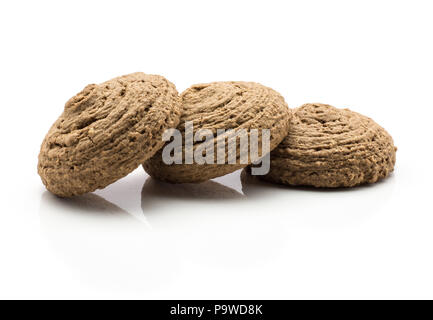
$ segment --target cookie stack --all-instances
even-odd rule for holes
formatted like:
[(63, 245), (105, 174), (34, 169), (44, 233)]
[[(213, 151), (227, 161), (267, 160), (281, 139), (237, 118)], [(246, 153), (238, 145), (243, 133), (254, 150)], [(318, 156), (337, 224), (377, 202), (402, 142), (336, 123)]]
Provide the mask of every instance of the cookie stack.
[[(269, 142), (258, 138), (259, 154), (263, 155), (263, 150), (270, 150), (270, 169), (268, 173), (259, 177), (279, 184), (335, 188), (340, 187), (351, 187), (367, 183), (373, 183), (388, 176), (394, 169), (396, 148), (390, 135), (371, 119), (348, 109), (339, 109), (323, 104), (306, 104), (291, 111), (281, 95), (272, 89), (254, 82), (217, 82), (192, 86), (179, 95), (174, 85), (162, 76), (134, 73), (112, 79), (97, 85), (89, 85), (67, 102), (63, 112), (50, 129), (42, 143), (38, 164), (38, 173), (47, 189), (58, 196), (69, 197), (82, 194), (103, 188), (128, 174), (141, 165), (149, 175), (157, 179), (173, 183), (193, 183), (205, 181), (251, 165), (254, 159), (250, 157), (242, 160), (241, 152), (232, 155), (232, 162), (226, 161), (230, 156), (227, 148), (218, 149), (219, 143), (228, 139), (222, 132), (244, 131), (248, 137), (255, 130), (267, 129), (269, 133)], [(164, 136), (168, 130), (178, 129), (183, 144), (175, 150), (182, 161), (169, 164), (163, 161), (164, 146), (169, 143)], [(209, 146), (217, 153), (222, 151), (224, 161), (211, 163), (186, 159), (188, 152), (199, 154)], [(185, 143), (187, 125), (191, 125), (193, 137), (204, 130), (211, 136), (203, 142), (195, 140), (189, 151)], [(235, 139), (238, 151), (241, 147), (239, 139)]]

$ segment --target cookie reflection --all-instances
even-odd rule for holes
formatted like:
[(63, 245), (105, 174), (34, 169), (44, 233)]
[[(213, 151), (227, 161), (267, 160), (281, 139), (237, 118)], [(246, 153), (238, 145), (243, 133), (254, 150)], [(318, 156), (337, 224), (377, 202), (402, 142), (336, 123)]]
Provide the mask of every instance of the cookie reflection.
[(88, 239), (87, 243), (89, 244), (98, 242), (99, 233), (109, 230), (114, 233), (132, 229), (135, 230), (146, 230), (148, 225), (134, 216), (116, 205), (97, 195), (92, 193), (87, 194), (70, 198), (60, 198), (46, 191), (42, 196), (39, 213), (42, 231), (55, 241), (68, 241), (78, 234), (83, 237)]
[(272, 182), (259, 178), (259, 176), (252, 176), (250, 167), (245, 167), (242, 171), (240, 175), (242, 190), (246, 197), (261, 197), (270, 193), (278, 191), (285, 192), (308, 192), (329, 194), (336, 193), (355, 193), (361, 190), (365, 191), (374, 187), (379, 188), (379, 186), (383, 186), (386, 180), (392, 180), (393, 176), (391, 175), (388, 179), (379, 181), (373, 184), (364, 184), (349, 188), (345, 187), (333, 188), (306, 186), (295, 186)]
[[(41, 203), (41, 208), (46, 208), (51, 207), (49, 211), (55, 208), (63, 210), (59, 214), (70, 213), (78, 213), (107, 215), (114, 214), (124, 215), (127, 216), (128, 214), (127, 212), (114, 204), (95, 194), (89, 193), (84, 195), (67, 198), (61, 198), (54, 195), (47, 191), (43, 193)], [(47, 210), (41, 210), (41, 214), (47, 212)]]
[[(88, 284), (115, 292), (119, 290), (128, 292), (133, 291), (151, 290), (160, 286), (171, 279), (173, 271), (167, 266), (176, 266), (169, 253), (171, 249), (169, 245), (160, 240), (157, 235), (152, 234), (150, 226), (116, 205), (95, 194), (88, 194), (68, 199), (59, 198), (46, 191), (42, 196), (39, 213), (41, 231), (53, 253), (58, 259), (71, 268), (71, 275)], [(161, 244), (156, 248), (153, 244), (156, 240)]]
[[(196, 184), (171, 184), (148, 178), (142, 189), (142, 211), (154, 229), (170, 238), (176, 246), (176, 250), (181, 253), (183, 258), (187, 259), (197, 266), (242, 269), (249, 268), (274, 258), (277, 254), (282, 241), (281, 236), (284, 235), (279, 224), (263, 210), (254, 210), (245, 196), (229, 187), (211, 180)], [(275, 245), (269, 248), (268, 242), (261, 240), (265, 238), (274, 240)]]
[(259, 207), (266, 201), (270, 208), (269, 213), (273, 215), (291, 215), (297, 219), (301, 219), (310, 226), (315, 226), (321, 228), (324, 226), (338, 227), (350, 225), (357, 225), (360, 221), (364, 221), (380, 214), (387, 209), (387, 204), (391, 199), (394, 192), (394, 180), (392, 176), (388, 177), (387, 182), (380, 181), (374, 184), (364, 185), (351, 188), (320, 188), (282, 185), (264, 181), (256, 176), (252, 176), (248, 171), (248, 169), (244, 169), (240, 174), (242, 189), (249, 202), (254, 203)]
[(230, 208), (236, 205), (241, 205), (245, 197), (240, 193), (226, 186), (211, 180), (202, 183), (192, 184), (187, 183), (183, 184), (172, 184), (163, 182), (149, 177), (145, 182), (142, 189), (141, 207), (144, 215), (153, 228), (169, 228), (173, 227), (183, 229), (182, 224), (189, 224), (193, 221), (200, 221), (200, 223), (206, 223), (211, 216), (214, 219), (221, 219), (226, 214), (230, 214)]
[(247, 198), (251, 199), (253, 198), (267, 196), (266, 193), (270, 192), (274, 189), (283, 189), (286, 187), (280, 185), (261, 180), (261, 179), (256, 176), (251, 175), (251, 171), (249, 167), (242, 169), (240, 176), (242, 191)]
[(145, 182), (142, 189), (142, 206), (145, 205), (149, 201), (160, 199), (164, 199), (193, 200), (236, 200), (243, 199), (244, 195), (231, 188), (211, 180), (200, 183), (191, 183), (175, 184), (163, 182), (149, 177)]

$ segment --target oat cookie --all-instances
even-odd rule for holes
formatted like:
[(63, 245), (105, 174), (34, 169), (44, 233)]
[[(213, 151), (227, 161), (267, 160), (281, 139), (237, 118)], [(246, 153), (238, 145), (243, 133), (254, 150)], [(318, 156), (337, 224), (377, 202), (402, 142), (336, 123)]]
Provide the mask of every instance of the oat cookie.
[(340, 109), (324, 104), (316, 103), (312, 104), (306, 104), (294, 110), (288, 135), (276, 149), (271, 152), (271, 168), (269, 173), (261, 177), (269, 181), (290, 185), (299, 185), (330, 188), (339, 187), (352, 187), (358, 185), (375, 182), (389, 175), (393, 170), (396, 159), (396, 150), (391, 136), (381, 127), (371, 119), (367, 117), (347, 109)]
[[(217, 151), (217, 140), (221, 141), (225, 136), (217, 136), (217, 129), (232, 130), (246, 129), (247, 133), (251, 129), (269, 129), (271, 134), (270, 141), (270, 149), (275, 148), (287, 134), (291, 113), (282, 96), (273, 90), (257, 83), (249, 82), (216, 82), (212, 83), (194, 85), (181, 94), (183, 111), (178, 129), (183, 134), (182, 164), (176, 164), (166, 165), (162, 159), (162, 149), (142, 165), (149, 175), (157, 179), (174, 183), (190, 183), (201, 182), (230, 173), (247, 165), (241, 163), (239, 151), (237, 151), (235, 164), (228, 164), (228, 160), (223, 164), (214, 163), (199, 164), (195, 162), (191, 164), (185, 164), (185, 123), (189, 121), (193, 122), (194, 134), (200, 129), (210, 129), (214, 137), (210, 142)], [(194, 151), (200, 146), (200, 142), (194, 142)], [(259, 151), (261, 155), (261, 134), (259, 134)], [(237, 141), (237, 150), (239, 150), (239, 141)], [(216, 151), (214, 159), (217, 159)]]
[(180, 99), (174, 85), (161, 76), (141, 73), (134, 73), (112, 79), (101, 84), (92, 84), (87, 86), (79, 93), (67, 102), (63, 112), (48, 132), (41, 146), (38, 165), (38, 172), (46, 188), (54, 194), (65, 197), (82, 194), (107, 186), (131, 172), (144, 161), (156, 153), (163, 146), (162, 135), (164, 130), (178, 125), (180, 116)]

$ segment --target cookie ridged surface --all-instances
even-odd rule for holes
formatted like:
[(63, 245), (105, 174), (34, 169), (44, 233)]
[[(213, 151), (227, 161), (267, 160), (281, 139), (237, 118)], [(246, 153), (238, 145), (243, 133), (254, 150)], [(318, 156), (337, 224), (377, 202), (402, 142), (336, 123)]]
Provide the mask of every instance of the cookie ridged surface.
[(181, 111), (180, 99), (174, 85), (162, 76), (135, 73), (118, 77), (97, 85), (93, 84), (87, 86), (79, 93), (67, 102), (63, 112), (48, 132), (41, 146), (38, 165), (38, 172), (46, 188), (54, 194), (65, 197), (82, 194), (107, 186), (131, 172), (160, 149), (164, 143), (161, 138), (164, 130), (178, 125)]
[[(211, 131), (214, 138), (210, 143), (214, 145), (214, 150), (218, 150), (216, 146), (219, 139), (227, 139), (222, 135), (217, 135), (218, 130), (245, 130), (250, 137), (250, 129), (270, 129), (270, 150), (276, 147), (287, 134), (291, 113), (282, 96), (275, 91), (258, 83), (248, 82), (214, 82), (212, 83), (194, 85), (181, 94), (183, 112), (178, 129), (182, 133), (183, 143), (182, 156), (185, 160), (185, 122), (193, 122), (194, 136), (198, 130), (207, 129)], [(161, 150), (154, 156), (142, 165), (148, 174), (157, 179), (175, 183), (189, 183), (200, 182), (230, 173), (247, 165), (240, 162), (239, 141), (237, 141), (237, 147), (236, 162), (230, 165), (226, 160), (225, 164), (199, 164), (195, 161), (191, 164), (172, 164), (168, 165), (163, 162)], [(259, 153), (261, 154), (262, 135), (258, 133)], [(194, 151), (200, 146), (200, 142), (194, 142)]]
[(271, 152), (271, 165), (270, 172), (261, 178), (270, 181), (290, 185), (298, 185), (333, 188), (338, 187), (351, 187), (363, 184), (373, 183), (389, 175), (393, 170), (396, 159), (396, 150), (391, 136), (381, 127), (371, 119), (367, 117), (347, 109), (338, 109), (329, 105), (315, 103), (317, 104), (306, 104), (294, 110), (288, 135), (276, 149)]

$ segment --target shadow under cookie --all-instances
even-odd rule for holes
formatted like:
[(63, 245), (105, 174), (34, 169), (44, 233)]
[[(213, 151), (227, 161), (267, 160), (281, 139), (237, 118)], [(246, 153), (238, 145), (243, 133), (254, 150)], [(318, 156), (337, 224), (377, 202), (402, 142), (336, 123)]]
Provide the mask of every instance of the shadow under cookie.
[(60, 213), (70, 213), (94, 215), (129, 215), (129, 213), (116, 205), (93, 193), (86, 194), (69, 198), (60, 198), (47, 191), (45, 191), (42, 196), (41, 203), (41, 209), (54, 209)]
[[(46, 249), (54, 257), (56, 262), (66, 265), (70, 276), (92, 287), (97, 287), (108, 292), (122, 290), (133, 291), (153, 290), (166, 281), (170, 281), (173, 276), (173, 267), (179, 262), (171, 255), (173, 248), (170, 243), (165, 243), (156, 235), (150, 231), (150, 226), (116, 205), (95, 194), (88, 194), (67, 199), (56, 197), (47, 191), (42, 194), (39, 212), (40, 224), (40, 231), (46, 242)], [(157, 241), (159, 246), (154, 246)]]
[(283, 190), (289, 192), (298, 191), (302, 191), (314, 193), (350, 193), (362, 190), (371, 189), (384, 184), (389, 180), (393, 179), (394, 175), (392, 172), (387, 179), (380, 180), (373, 184), (364, 184), (349, 188), (345, 187), (329, 188), (324, 188), (326, 187), (319, 188), (307, 185), (294, 186), (276, 182), (271, 182), (256, 176), (251, 175), (249, 166), (241, 171), (240, 178), (242, 187), (242, 191), (247, 198), (259, 197), (258, 198), (266, 197), (268, 192), (271, 193), (275, 190)]
[(241, 200), (245, 196), (235, 190), (214, 181), (210, 180), (200, 183), (191, 183), (175, 184), (163, 182), (150, 177), (145, 182), (142, 189), (142, 209), (154, 200), (158, 200), (160, 201), (172, 199), (183, 201), (214, 201)]

